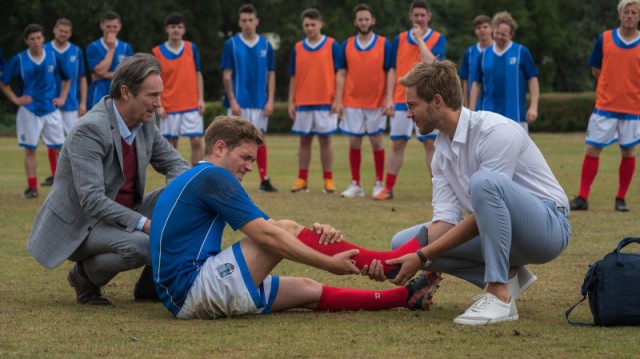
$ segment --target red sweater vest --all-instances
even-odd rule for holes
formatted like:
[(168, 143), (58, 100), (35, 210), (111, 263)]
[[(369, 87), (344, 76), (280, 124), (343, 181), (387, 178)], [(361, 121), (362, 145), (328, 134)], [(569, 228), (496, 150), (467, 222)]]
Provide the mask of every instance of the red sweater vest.
[(125, 180), (115, 199), (116, 202), (128, 208), (133, 208), (137, 198), (137, 193), (136, 186), (138, 177), (137, 168), (137, 156), (135, 142), (135, 140), (131, 146), (125, 140), (121, 138), (123, 157), (123, 168)]

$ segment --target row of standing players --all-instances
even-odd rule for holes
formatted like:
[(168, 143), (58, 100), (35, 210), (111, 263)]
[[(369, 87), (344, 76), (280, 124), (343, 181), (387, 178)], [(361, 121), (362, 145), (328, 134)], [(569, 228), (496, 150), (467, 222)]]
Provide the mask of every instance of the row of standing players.
[[(372, 145), (375, 168), (374, 198), (380, 200), (391, 199), (406, 145), (414, 131), (425, 147), (428, 168), (433, 154), (433, 142), (437, 133), (419, 134), (407, 116), (403, 88), (395, 83), (418, 62), (444, 59), (446, 37), (428, 27), (431, 16), (429, 4), (423, 1), (412, 1), (409, 14), (413, 28), (398, 35), (393, 43), (371, 31), (376, 21), (373, 10), (364, 4), (354, 8), (354, 25), (358, 33), (341, 44), (322, 33), (322, 17), (316, 9), (306, 9), (302, 15), (302, 25), (306, 36), (292, 51), (290, 67), (289, 114), (294, 122), (292, 131), (300, 136), (298, 178), (292, 187), (293, 192), (308, 192), (307, 182), (313, 135), (319, 138), (325, 192), (336, 192), (333, 180), (331, 135), (338, 130), (349, 135), (349, 157), (352, 181), (342, 197), (364, 197), (360, 179), (361, 147), (363, 137), (368, 136)], [(24, 147), (28, 186), (23, 196), (30, 198), (37, 196), (37, 181), (35, 177), (35, 149), (40, 136), (48, 147), (52, 176), (55, 172), (56, 159), (64, 137), (78, 117), (108, 93), (113, 72), (124, 58), (133, 54), (132, 46), (116, 38), (122, 26), (119, 16), (111, 11), (106, 13), (100, 24), (104, 36), (87, 47), (87, 62), (91, 72), (91, 85), (87, 92), (83, 51), (68, 41), (71, 35), (71, 21), (60, 19), (54, 29), (54, 40), (44, 45), (42, 28), (30, 25), (24, 32), (29, 49), (15, 56), (9, 61), (0, 85), (11, 101), (20, 106), (17, 117), (19, 146)], [(511, 40), (518, 25), (506, 11), (493, 17), (478, 16), (473, 23), (478, 42), (466, 49), (460, 68), (466, 103), (469, 108), (491, 110), (519, 122), (525, 129), (537, 116), (539, 89), (537, 78), (538, 73), (528, 48)], [(259, 21), (256, 9), (247, 3), (238, 10), (240, 31), (225, 43), (221, 63), (226, 96), (224, 102), (230, 114), (242, 116), (266, 133), (268, 117), (273, 111), (275, 84), (273, 49), (267, 40), (256, 32)], [(191, 162), (195, 165), (201, 158), (202, 115), (205, 110), (203, 84), (197, 45), (182, 40), (187, 28), (181, 15), (173, 14), (164, 21), (169, 40), (152, 50), (162, 63), (165, 92), (162, 97), (163, 106), (159, 112), (162, 134), (175, 146), (180, 135), (189, 137), (192, 149)], [(257, 162), (260, 174), (262, 191), (275, 192), (267, 173), (267, 147), (263, 144), (258, 153)], [(385, 157), (382, 134), (386, 129), (386, 116), (391, 118), (390, 138), (393, 142), (388, 160), (386, 180), (383, 184)], [(589, 184), (585, 185), (584, 167), (580, 195), (572, 204), (572, 209), (586, 209)], [(621, 188), (616, 199), (616, 210), (626, 210), (624, 183), (631, 182), (621, 176)], [(13, 77), (22, 77), (24, 96), (17, 97), (8, 85)], [(37, 88), (36, 83), (51, 83), (51, 76), (56, 77), (56, 90)], [(588, 147), (603, 148), (602, 144), (588, 140)], [(530, 106), (525, 108), (526, 86), (530, 94)], [(593, 157), (588, 148), (585, 164)], [(50, 185), (53, 180), (51, 176), (42, 185)]]

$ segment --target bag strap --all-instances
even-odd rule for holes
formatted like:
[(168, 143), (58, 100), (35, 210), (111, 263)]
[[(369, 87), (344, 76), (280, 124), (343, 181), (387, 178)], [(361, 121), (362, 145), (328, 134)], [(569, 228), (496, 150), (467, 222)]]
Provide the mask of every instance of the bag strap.
[(617, 256), (617, 264), (621, 264), (621, 249), (628, 245), (628, 244), (635, 243), (640, 243), (640, 238), (638, 237), (627, 237), (625, 238), (619, 242), (615, 251)]
[(573, 326), (594, 326), (594, 324), (581, 322), (575, 322), (569, 319), (569, 317), (572, 312), (578, 305), (584, 301), (587, 297), (588, 296), (584, 295), (583, 298), (573, 305), (566, 311), (565, 315), (568, 323)]
[(565, 314), (567, 320), (570, 325), (575, 326), (593, 326), (594, 324), (587, 323), (581, 322), (575, 322), (570, 320), (569, 317), (572, 311), (581, 303), (586, 299), (589, 291), (593, 286), (595, 282), (596, 277), (595, 272), (600, 262), (596, 262), (595, 264), (589, 266), (589, 268), (585, 276), (581, 289), (581, 293), (584, 297), (576, 303), (567, 310)]

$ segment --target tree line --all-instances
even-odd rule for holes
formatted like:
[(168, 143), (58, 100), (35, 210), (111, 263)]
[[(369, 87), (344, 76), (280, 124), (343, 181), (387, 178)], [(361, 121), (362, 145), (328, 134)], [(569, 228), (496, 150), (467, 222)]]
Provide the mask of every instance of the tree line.
[[(131, 44), (136, 52), (150, 52), (153, 47), (166, 40), (163, 23), (166, 14), (177, 11), (184, 14), (187, 25), (186, 38), (199, 46), (207, 100), (219, 100), (223, 96), (222, 75), (219, 64), (224, 41), (239, 30), (237, 23), (237, 8), (250, 1), (230, 0), (194, 0), (187, 2), (175, 0), (152, 0), (142, 1), (120, 0), (3, 0), (3, 10), (0, 19), (0, 45), (6, 59), (26, 48), (22, 33), (25, 26), (31, 23), (39, 23), (45, 27), (47, 41), (52, 39), (51, 30), (59, 17), (65, 17), (73, 21), (73, 36), (70, 40), (83, 48), (102, 35), (98, 24), (105, 10), (114, 10), (121, 15), (123, 27), (119, 37)], [(501, 10), (508, 10), (519, 24), (513, 40), (529, 47), (540, 72), (540, 84), (543, 92), (573, 92), (592, 91), (595, 86), (586, 63), (598, 34), (607, 29), (619, 26), (616, 6), (618, 0), (499, 0), (485, 1), (463, 0), (431, 0), (432, 18), (429, 26), (447, 36), (446, 58), (459, 63), (465, 49), (476, 41), (472, 27), (472, 19), (479, 14), (492, 15)], [(295, 43), (304, 37), (301, 25), (300, 14), (305, 8), (314, 7), (322, 12), (324, 20), (323, 33), (342, 41), (354, 34), (352, 8), (360, 2), (365, 2), (374, 8), (377, 23), (373, 31), (392, 40), (397, 34), (410, 28), (408, 17), (409, 0), (339, 0), (258, 0), (251, 2), (257, 7), (259, 20), (258, 33), (274, 32), (280, 35), (281, 43), (276, 53), (277, 99), (286, 101), (290, 52)]]

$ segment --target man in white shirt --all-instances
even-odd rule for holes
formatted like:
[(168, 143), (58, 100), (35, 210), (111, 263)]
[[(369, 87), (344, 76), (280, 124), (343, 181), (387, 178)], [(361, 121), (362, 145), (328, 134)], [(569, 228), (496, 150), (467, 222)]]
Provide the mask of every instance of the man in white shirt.
[[(433, 163), (433, 218), (431, 222), (413, 227), (399, 233), (392, 239), (392, 248), (416, 236), (428, 236), (429, 244), (418, 251), (385, 263), (403, 265), (393, 283), (404, 284), (421, 268), (428, 266), (429, 271), (446, 272), (464, 279), (482, 288), (486, 286), (486, 294), (455, 320), (457, 324), (477, 325), (517, 320), (518, 316), (515, 300), (537, 279), (524, 265), (546, 263), (557, 257), (567, 246), (570, 236), (570, 227), (568, 219), (568, 199), (539, 150), (521, 126), (505, 117), (491, 112), (473, 112), (462, 106), (462, 92), (455, 65), (449, 61), (417, 64), (400, 82), (406, 89), (408, 116), (415, 122), (421, 133), (428, 133), (436, 129), (441, 130), (435, 142), (436, 151)], [(379, 263), (374, 260), (366, 272), (373, 278), (383, 279), (378, 270)], [(469, 214), (464, 219), (462, 210)]]

